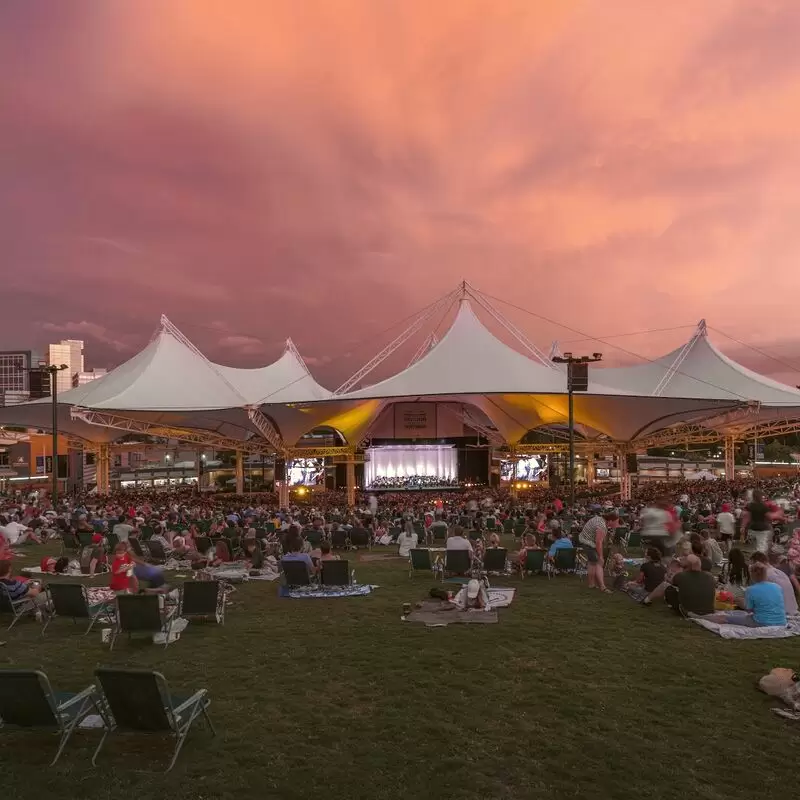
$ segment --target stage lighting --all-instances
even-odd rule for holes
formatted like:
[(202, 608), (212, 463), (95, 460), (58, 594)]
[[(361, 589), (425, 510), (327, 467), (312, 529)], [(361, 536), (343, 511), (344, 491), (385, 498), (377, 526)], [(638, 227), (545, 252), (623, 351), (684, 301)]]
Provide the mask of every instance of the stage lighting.
[(305, 487), (300, 487), (296, 489), (296, 493), (301, 496), (306, 494), (307, 490)]

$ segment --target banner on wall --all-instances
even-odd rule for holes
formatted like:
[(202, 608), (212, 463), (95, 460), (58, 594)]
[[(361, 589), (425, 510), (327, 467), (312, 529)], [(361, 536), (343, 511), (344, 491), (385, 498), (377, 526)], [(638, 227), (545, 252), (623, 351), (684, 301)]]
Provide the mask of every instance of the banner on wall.
[(437, 434), (436, 415), (436, 405), (432, 403), (397, 403), (395, 407), (395, 438), (436, 438)]

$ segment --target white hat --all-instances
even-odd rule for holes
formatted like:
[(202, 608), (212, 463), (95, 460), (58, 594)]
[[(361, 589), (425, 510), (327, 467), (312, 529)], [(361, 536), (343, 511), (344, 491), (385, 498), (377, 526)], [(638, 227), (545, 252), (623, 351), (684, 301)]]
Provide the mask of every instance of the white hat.
[(480, 585), (479, 580), (473, 579), (468, 582), (467, 587), (467, 595), (468, 599), (474, 599), (478, 596), (480, 589)]

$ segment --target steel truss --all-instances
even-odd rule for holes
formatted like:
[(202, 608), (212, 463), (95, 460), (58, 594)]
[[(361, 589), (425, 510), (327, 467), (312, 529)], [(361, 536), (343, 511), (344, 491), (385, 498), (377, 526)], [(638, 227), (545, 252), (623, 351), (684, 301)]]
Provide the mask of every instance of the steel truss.
[(282, 454), (287, 450), (287, 446), (282, 438), (280, 434), (272, 423), (259, 409), (254, 406), (248, 406), (247, 411), (248, 417), (253, 424), (266, 441), (272, 446), (277, 453)]
[[(354, 457), (357, 461), (360, 455), (354, 452), (352, 447), (340, 446), (334, 446), (328, 447), (321, 446), (317, 447), (297, 447), (289, 448), (286, 453), (287, 458), (293, 459), (300, 458), (343, 458)], [(360, 454), (361, 461), (364, 461), (364, 453)]]
[(334, 397), (348, 392), (407, 341), (432, 317), (444, 306), (452, 301), (462, 289), (459, 287), (440, 298), (429, 307), (421, 312), (408, 327), (346, 381), (333, 393)]
[(697, 425), (681, 425), (665, 429), (637, 439), (629, 443), (625, 443), (628, 450), (632, 452), (683, 444), (706, 444), (719, 442), (724, 439), (724, 433), (716, 431)]
[(527, 336), (509, 320), (498, 311), (494, 307), (481, 293), (465, 281), (462, 285), (462, 291), (471, 297), (512, 335), (537, 360), (545, 366), (551, 369), (557, 369), (556, 365), (537, 347), (529, 340)]
[(88, 424), (152, 436), (173, 439), (189, 444), (204, 445), (221, 450), (235, 450), (253, 454), (263, 454), (266, 449), (263, 444), (252, 441), (241, 441), (203, 430), (193, 430), (160, 425), (109, 413), (75, 407), (71, 409), (71, 419), (80, 420)]

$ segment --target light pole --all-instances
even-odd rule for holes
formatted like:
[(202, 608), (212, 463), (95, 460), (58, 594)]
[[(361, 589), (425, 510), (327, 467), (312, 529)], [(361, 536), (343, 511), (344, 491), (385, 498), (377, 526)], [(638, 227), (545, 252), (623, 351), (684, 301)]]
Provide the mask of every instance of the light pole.
[(575, 357), (572, 353), (568, 352), (561, 356), (552, 357), (553, 362), (567, 364), (568, 412), (569, 446), (569, 473), (570, 509), (574, 509), (575, 503), (575, 474), (574, 409), (573, 392), (588, 392), (588, 364), (597, 362), (602, 359), (602, 353), (594, 353), (590, 356)]
[(37, 367), (26, 369), (30, 372), (48, 373), (50, 377), (52, 402), (52, 477), (51, 500), (54, 511), (56, 507), (58, 498), (58, 409), (57, 402), (58, 392), (57, 377), (58, 373), (69, 368), (67, 364), (55, 365), (50, 365), (41, 360)]

